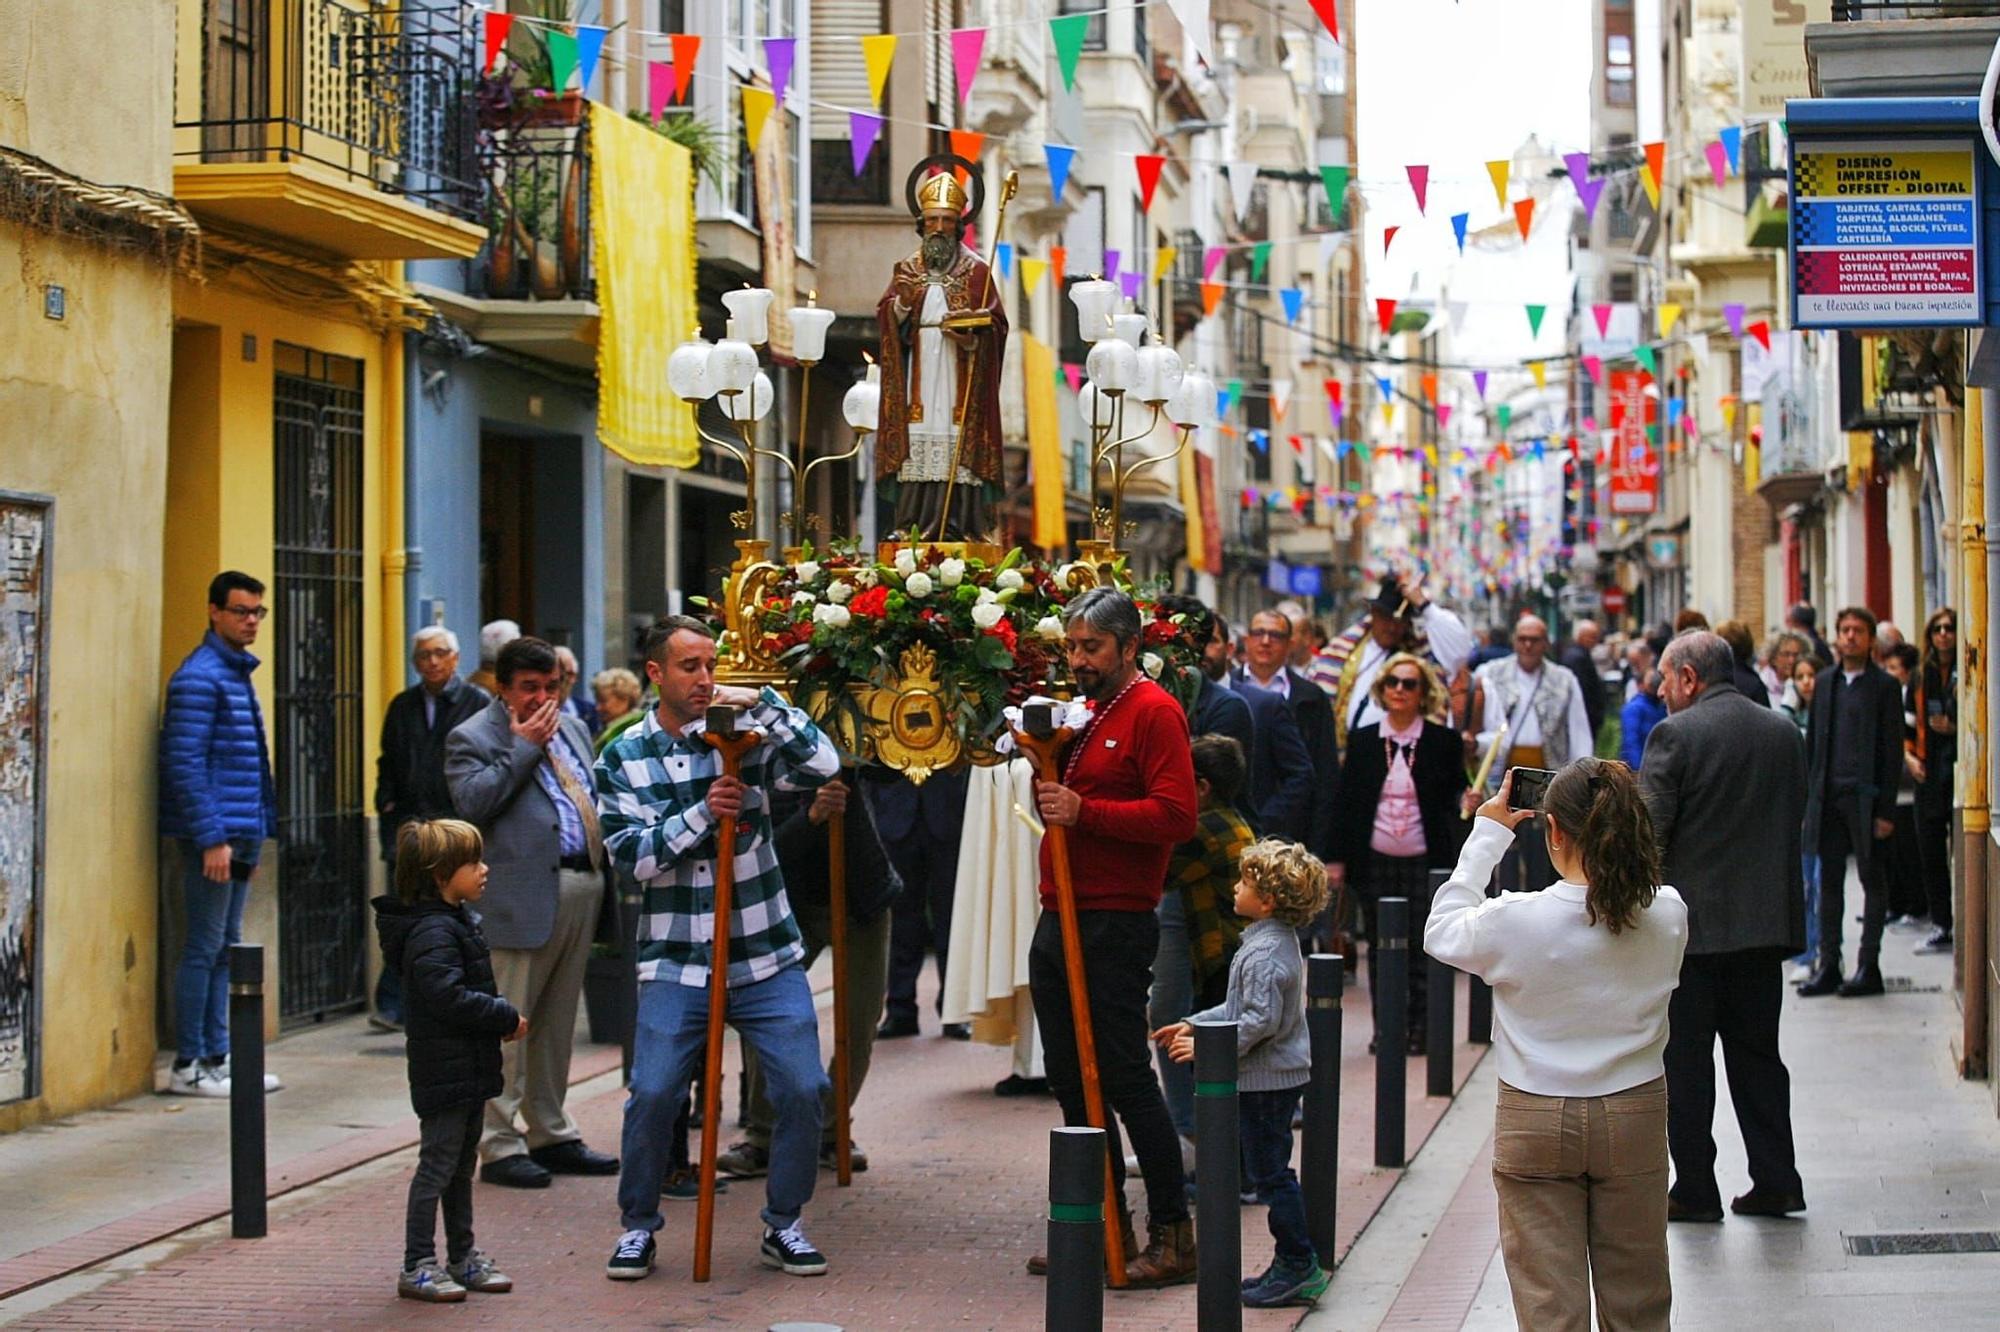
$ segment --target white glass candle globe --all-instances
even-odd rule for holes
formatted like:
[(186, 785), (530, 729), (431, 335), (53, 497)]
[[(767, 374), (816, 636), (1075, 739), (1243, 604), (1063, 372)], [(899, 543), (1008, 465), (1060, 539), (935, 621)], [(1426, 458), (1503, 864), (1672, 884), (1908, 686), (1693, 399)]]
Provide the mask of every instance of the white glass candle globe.
[(757, 371), (748, 389), (723, 403), (725, 413), (734, 421), (759, 422), (770, 412), (774, 401), (774, 391), (771, 381), (763, 371)]
[(1069, 295), (1077, 311), (1079, 335), (1086, 342), (1095, 342), (1110, 335), (1111, 329), (1108, 320), (1117, 298), (1116, 285), (1099, 277), (1073, 284)]
[(1113, 397), (1119, 396), (1134, 387), (1138, 372), (1137, 353), (1130, 343), (1117, 338), (1104, 338), (1093, 346), (1086, 359), (1086, 372), (1099, 391)]
[(1136, 348), (1144, 342), (1149, 320), (1144, 315), (1128, 311), (1123, 313), (1113, 314), (1110, 319), (1112, 335), (1130, 344)]
[(877, 380), (880, 371), (871, 366), (870, 378), (857, 382), (849, 388), (843, 400), (843, 415), (849, 426), (858, 432), (873, 432), (879, 428), (880, 389)]
[(1150, 405), (1169, 401), (1182, 383), (1185, 372), (1180, 356), (1173, 348), (1160, 343), (1155, 343), (1138, 350), (1138, 368), (1135, 392), (1142, 401)]
[(788, 313), (792, 335), (793, 356), (802, 363), (816, 363), (823, 359), (828, 331), (835, 318), (835, 311), (814, 306), (793, 307)]
[(700, 402), (712, 397), (714, 391), (710, 384), (707, 373), (708, 361), (713, 349), (711, 344), (697, 338), (683, 343), (670, 355), (667, 370), (670, 391), (686, 402)]
[(1115, 408), (1112, 399), (1101, 393), (1093, 382), (1086, 381), (1079, 390), (1077, 398), (1078, 410), (1087, 428), (1097, 431), (1109, 429), (1113, 423)]
[(737, 322), (730, 319), (724, 339), (715, 344), (709, 355), (706, 369), (709, 386), (716, 394), (733, 395), (749, 388), (758, 371), (756, 353), (751, 345), (738, 336)]
[(739, 336), (752, 346), (763, 346), (768, 340), (769, 313), (775, 294), (767, 288), (744, 288), (724, 293), (721, 299), (737, 327)]

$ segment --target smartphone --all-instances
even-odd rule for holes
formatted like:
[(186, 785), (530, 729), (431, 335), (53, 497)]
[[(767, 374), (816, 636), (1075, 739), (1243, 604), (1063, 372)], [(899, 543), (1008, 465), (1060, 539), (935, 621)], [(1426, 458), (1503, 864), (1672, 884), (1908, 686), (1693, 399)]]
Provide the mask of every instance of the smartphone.
[(1527, 809), (1538, 810), (1542, 808), (1548, 787), (1557, 773), (1546, 769), (1516, 767), (1511, 769), (1512, 781), (1509, 799), (1509, 808), (1517, 810)]

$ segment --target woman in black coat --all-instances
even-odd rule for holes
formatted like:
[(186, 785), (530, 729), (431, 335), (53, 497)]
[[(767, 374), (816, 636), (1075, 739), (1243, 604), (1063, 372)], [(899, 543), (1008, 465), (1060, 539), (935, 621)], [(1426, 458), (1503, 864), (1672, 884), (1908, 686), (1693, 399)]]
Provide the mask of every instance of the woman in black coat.
[[(1366, 914), (1372, 989), (1378, 901), (1402, 896), (1410, 902), (1409, 940), (1421, 939), (1428, 912), (1430, 869), (1452, 869), (1465, 831), (1459, 808), (1467, 783), (1461, 737), (1451, 727), (1430, 719), (1443, 715), (1445, 692), (1426, 662), (1402, 652), (1385, 662), (1370, 692), (1385, 714), (1382, 721), (1351, 732), (1341, 775), (1329, 864), (1331, 881), (1349, 885)], [(1414, 956), (1409, 967), (1408, 1048), (1412, 1054), (1424, 1051), (1427, 1001), (1426, 967)]]

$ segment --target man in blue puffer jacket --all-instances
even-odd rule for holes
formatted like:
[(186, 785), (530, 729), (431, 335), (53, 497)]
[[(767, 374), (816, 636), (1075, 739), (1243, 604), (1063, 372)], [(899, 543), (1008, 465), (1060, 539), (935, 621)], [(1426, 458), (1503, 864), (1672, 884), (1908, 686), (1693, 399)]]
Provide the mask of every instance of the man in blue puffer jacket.
[[(169, 680), (162, 723), (160, 755), (160, 830), (181, 843), (187, 933), (175, 985), (177, 1054), (166, 1091), (173, 1094), (219, 1097), (229, 1093), (228, 947), (237, 942), (251, 878), (265, 839), (276, 833), (275, 787), (261, 711), (250, 678), (259, 660), (248, 651), (266, 614), (263, 583), (241, 572), (226, 571), (213, 578), (208, 591), (209, 632)], [(266, 1090), (276, 1090), (277, 1078), (266, 1075)]]

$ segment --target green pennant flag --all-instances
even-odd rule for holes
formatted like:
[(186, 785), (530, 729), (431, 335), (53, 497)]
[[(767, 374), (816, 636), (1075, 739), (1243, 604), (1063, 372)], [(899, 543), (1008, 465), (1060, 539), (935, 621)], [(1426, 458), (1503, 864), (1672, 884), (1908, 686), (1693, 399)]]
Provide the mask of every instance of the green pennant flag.
[(1659, 429), (1658, 424), (1645, 426), (1646, 436), (1650, 444), (1657, 446)]
[(577, 39), (573, 35), (550, 27), (545, 34), (550, 63), (553, 92), (560, 93), (564, 91), (577, 67), (578, 57)]
[(1496, 417), (1499, 430), (1504, 434), (1509, 428), (1511, 421), (1511, 406), (1503, 403), (1496, 406)]
[(1272, 249), (1272, 241), (1262, 241), (1253, 246), (1250, 279), (1253, 283), (1262, 282)]
[(1368, 445), (1356, 443), (1353, 451), (1363, 465), (1368, 464), (1372, 459), (1372, 451)]
[(1531, 336), (1538, 336), (1541, 325), (1546, 312), (1546, 306), (1539, 304), (1530, 304), (1525, 307), (1531, 330)]
[(1230, 410), (1241, 400), (1245, 386), (1243, 379), (1231, 379), (1226, 386), (1226, 401), (1222, 409), (1225, 414)]
[(1344, 211), (1344, 196), (1351, 173), (1351, 167), (1346, 165), (1327, 165), (1320, 168), (1322, 178), (1333, 216), (1338, 219)]
[(1048, 21), (1063, 80), (1067, 90), (1073, 91), (1075, 73), (1091, 16), (1088, 12), (1058, 16)]
[(1634, 354), (1647, 373), (1656, 378), (1658, 374), (1658, 366), (1656, 353), (1652, 347), (1645, 345), (1640, 345), (1635, 348)]

